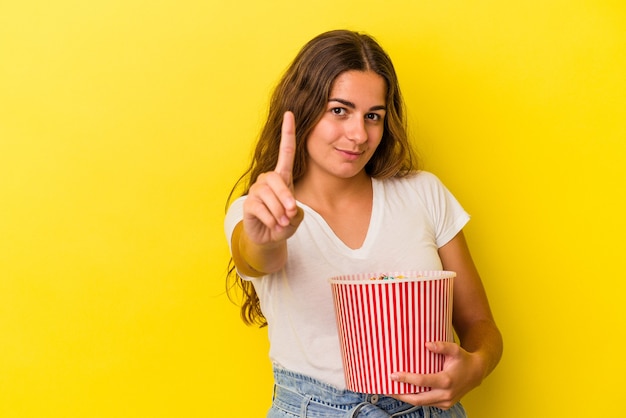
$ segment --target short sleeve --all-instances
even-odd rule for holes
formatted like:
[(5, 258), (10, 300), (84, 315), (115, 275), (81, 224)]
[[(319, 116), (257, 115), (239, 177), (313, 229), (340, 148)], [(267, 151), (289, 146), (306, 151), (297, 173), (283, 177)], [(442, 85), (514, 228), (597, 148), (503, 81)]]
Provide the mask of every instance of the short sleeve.
[(243, 204), (246, 196), (238, 198), (234, 201), (228, 209), (225, 217), (224, 224), (224, 230), (228, 245), (232, 254), (231, 242), (233, 232), (237, 224), (242, 221), (243, 217)]
[(420, 172), (418, 176), (421, 185), (424, 199), (431, 216), (435, 230), (436, 245), (439, 249), (446, 244), (460, 232), (470, 219), (469, 215), (453, 195), (440, 180), (440, 179), (433, 174), (428, 172)]

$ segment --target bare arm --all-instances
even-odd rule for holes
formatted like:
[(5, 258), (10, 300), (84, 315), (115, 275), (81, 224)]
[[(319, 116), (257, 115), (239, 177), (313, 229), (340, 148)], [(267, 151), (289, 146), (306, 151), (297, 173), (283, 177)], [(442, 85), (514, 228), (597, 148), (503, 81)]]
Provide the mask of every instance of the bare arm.
[(456, 271), (457, 275), (454, 286), (454, 295), (453, 324), (459, 338), (461, 347), (470, 353), (477, 355), (481, 358), (482, 369), (480, 375), (481, 380), (493, 370), (501, 358), (503, 347), (502, 337), (495, 323), (481, 279), (470, 254), (463, 232), (461, 232), (439, 250), (444, 270)]
[(286, 112), (283, 121), (280, 146), (277, 164), (275, 170), (261, 174), (256, 181), (250, 188), (243, 205), (243, 220), (235, 227), (231, 239), (231, 249), (234, 263), (239, 271), (246, 275), (257, 277), (280, 270), (287, 261), (287, 246), (286, 241), (296, 230), (303, 218), (303, 211), (297, 207), (293, 192), (292, 175), (296, 141), (295, 132), (295, 122), (292, 112)]
[(259, 246), (252, 243), (243, 231), (243, 221), (236, 225), (232, 235), (232, 239), (231, 248), (233, 260), (238, 271), (245, 275), (253, 277), (258, 277), (280, 270), (286, 261), (287, 253), (286, 242), (277, 243), (265, 246)]

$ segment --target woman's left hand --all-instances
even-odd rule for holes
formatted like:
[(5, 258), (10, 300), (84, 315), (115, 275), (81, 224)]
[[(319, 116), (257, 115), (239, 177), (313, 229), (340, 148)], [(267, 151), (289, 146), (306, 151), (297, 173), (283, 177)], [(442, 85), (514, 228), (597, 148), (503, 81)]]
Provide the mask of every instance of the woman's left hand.
[(484, 371), (480, 355), (468, 352), (455, 343), (439, 341), (426, 343), (426, 348), (433, 353), (445, 355), (443, 370), (439, 373), (427, 374), (419, 374), (404, 372), (396, 372), (391, 375), (392, 380), (411, 384), (423, 387), (431, 387), (430, 391), (414, 394), (390, 395), (397, 399), (418, 406), (433, 406), (444, 410), (448, 409), (461, 400), (462, 397), (482, 382)]

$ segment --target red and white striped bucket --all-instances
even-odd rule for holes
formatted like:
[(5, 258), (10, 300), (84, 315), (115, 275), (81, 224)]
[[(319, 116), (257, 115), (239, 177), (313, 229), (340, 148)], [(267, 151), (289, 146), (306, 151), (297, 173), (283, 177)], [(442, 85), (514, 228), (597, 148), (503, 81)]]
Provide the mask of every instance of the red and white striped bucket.
[(347, 389), (357, 392), (376, 394), (395, 394), (416, 393), (431, 390), (429, 388), (391, 381), (388, 375), (397, 371), (403, 371), (424, 374), (442, 371), (444, 356), (430, 352), (425, 347), (425, 343), (431, 341), (453, 341), (452, 316), (452, 296), (454, 272), (446, 271), (409, 271), (399, 272), (337, 276), (330, 279), (333, 295), (342, 353)]

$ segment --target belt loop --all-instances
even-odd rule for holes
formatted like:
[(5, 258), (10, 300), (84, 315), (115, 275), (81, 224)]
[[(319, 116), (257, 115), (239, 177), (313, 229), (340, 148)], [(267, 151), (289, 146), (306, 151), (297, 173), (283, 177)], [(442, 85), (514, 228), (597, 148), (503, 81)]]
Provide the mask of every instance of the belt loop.
[(349, 416), (349, 418), (359, 417), (358, 416), (358, 415), (360, 411), (367, 403), (368, 402), (363, 402), (360, 404), (352, 410)]
[(309, 404), (312, 399), (313, 398), (309, 395), (307, 395), (305, 396), (301, 406), (300, 415), (301, 418), (306, 418), (307, 416), (307, 411)]
[(421, 410), (422, 414), (421, 413), (421, 418), (431, 418), (430, 409), (429, 407), (425, 406), (415, 406), (411, 408), (391, 415), (392, 418), (405, 416), (405, 415)]
[(368, 401), (366, 401), (361, 403), (351, 411), (349, 411), (349, 415), (346, 416), (349, 418), (353, 418), (358, 417), (365, 416), (373, 418), (388, 418), (392, 416), (382, 409)]

